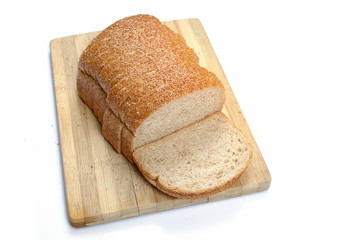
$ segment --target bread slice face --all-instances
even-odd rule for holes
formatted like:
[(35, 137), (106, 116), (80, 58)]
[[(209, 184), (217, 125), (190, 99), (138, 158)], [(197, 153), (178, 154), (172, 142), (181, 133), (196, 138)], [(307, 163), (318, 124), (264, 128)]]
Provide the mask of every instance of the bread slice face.
[(247, 167), (252, 156), (251, 146), (247, 141), (242, 132), (233, 126), (225, 115), (219, 112), (210, 116), (205, 119), (158, 140), (134, 149), (133, 158), (135, 163), (146, 179), (160, 190), (172, 196), (180, 198), (196, 198), (210, 195), (223, 190), (229, 187), (237, 180), (238, 180)]
[[(224, 96), (221, 89), (217, 88), (208, 88), (184, 96), (164, 106), (153, 113), (143, 120), (139, 120), (137, 117), (125, 118), (128, 123), (132, 123), (135, 125), (140, 122), (139, 126), (138, 126), (134, 135), (132, 151), (133, 150), (138, 147), (168, 135), (176, 131), (199, 121), (212, 114), (221, 110)], [(129, 114), (133, 116), (137, 113), (136, 109), (136, 105), (131, 109), (129, 109)], [(161, 97), (159, 97), (159, 102), (161, 101)]]

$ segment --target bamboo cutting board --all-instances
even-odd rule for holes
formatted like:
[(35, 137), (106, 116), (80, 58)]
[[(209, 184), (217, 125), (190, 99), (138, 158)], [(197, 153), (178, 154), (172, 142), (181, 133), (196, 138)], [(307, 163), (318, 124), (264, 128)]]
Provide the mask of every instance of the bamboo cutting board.
[(172, 198), (159, 191), (147, 182), (133, 165), (128, 162), (121, 154), (116, 153), (108, 142), (102, 137), (100, 125), (92, 112), (82, 101), (78, 96), (76, 90), (76, 79), (78, 58), (91, 40), (97, 33), (82, 34), (51, 40), (51, 53), (61, 145), (68, 211), (71, 224), (75, 227), (83, 227), (161, 211), (229, 198), (265, 190), (269, 188), (271, 179), (270, 174), (245, 119), (214, 52), (201, 23), (197, 18), (165, 22), (166, 25), (183, 36), (190, 47), (194, 48), (200, 59), (200, 64), (216, 74), (225, 86), (227, 96), (223, 111), (235, 125), (246, 134), (254, 150), (253, 157), (248, 168), (237, 182), (229, 189), (215, 195), (198, 199), (188, 200)]

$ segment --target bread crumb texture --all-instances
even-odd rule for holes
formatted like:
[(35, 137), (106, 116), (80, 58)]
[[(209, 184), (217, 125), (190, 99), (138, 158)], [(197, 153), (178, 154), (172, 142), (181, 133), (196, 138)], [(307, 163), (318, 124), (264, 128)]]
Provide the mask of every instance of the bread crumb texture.
[(243, 134), (231, 124), (225, 116), (221, 113), (216, 113), (206, 119), (159, 140), (135, 149), (134, 155), (134, 159), (140, 170), (160, 188), (171, 195), (188, 197), (214, 193), (228, 186), (239, 178), (248, 165), (252, 154), (250, 145), (246, 141)]

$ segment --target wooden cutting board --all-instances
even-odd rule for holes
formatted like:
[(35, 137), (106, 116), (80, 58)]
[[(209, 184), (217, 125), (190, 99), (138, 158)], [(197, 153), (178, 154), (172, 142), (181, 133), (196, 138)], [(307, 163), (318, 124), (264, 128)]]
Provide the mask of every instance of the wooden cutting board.
[(166, 25), (183, 36), (190, 47), (194, 48), (200, 59), (200, 64), (216, 74), (224, 84), (227, 96), (223, 111), (235, 125), (246, 134), (253, 147), (254, 152), (250, 165), (242, 176), (230, 189), (211, 196), (193, 200), (175, 199), (159, 191), (151, 185), (142, 177), (137, 168), (128, 162), (122, 155), (115, 152), (111, 146), (101, 135), (101, 127), (92, 112), (82, 101), (78, 96), (76, 90), (76, 79), (78, 58), (91, 40), (99, 32), (83, 34), (51, 40), (51, 53), (61, 145), (68, 211), (71, 224), (75, 227), (83, 227), (132, 217), (182, 207), (224, 199), (265, 190), (269, 188), (271, 179), (270, 174), (246, 121), (214, 52), (204, 29), (199, 20), (195, 19), (185, 19), (165, 22)]

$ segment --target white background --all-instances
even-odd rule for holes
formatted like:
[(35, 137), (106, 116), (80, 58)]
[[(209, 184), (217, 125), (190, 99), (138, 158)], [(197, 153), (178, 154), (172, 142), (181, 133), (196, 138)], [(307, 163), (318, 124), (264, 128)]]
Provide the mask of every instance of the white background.
[[(1, 26), (0, 49), (1, 68), (0, 103), (1, 119), (0, 130), (1, 148), (0, 182), (0, 239), (7, 239), (265, 239), (360, 239), (360, 125), (360, 1), (306, 1), (155, 1), (66, 1), (2, 1), (0, 5), (0, 22)], [(227, 200), (148, 215), (82, 229), (73, 229), (67, 219), (65, 196), (50, 56), (49, 42), (54, 38), (100, 30), (117, 20), (138, 13), (153, 14), (163, 21), (186, 18), (200, 18), (253, 133), (272, 175), (272, 184), (268, 191)]]

